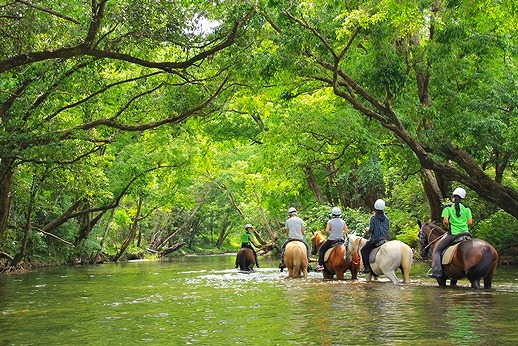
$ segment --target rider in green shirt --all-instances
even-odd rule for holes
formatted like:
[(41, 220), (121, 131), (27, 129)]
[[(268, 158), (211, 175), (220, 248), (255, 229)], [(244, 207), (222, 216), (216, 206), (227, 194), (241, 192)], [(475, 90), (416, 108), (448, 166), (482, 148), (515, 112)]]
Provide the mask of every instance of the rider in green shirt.
[(434, 249), (432, 260), (432, 271), (429, 276), (437, 278), (442, 277), (441, 253), (452, 243), (455, 238), (455, 235), (469, 231), (468, 227), (472, 225), (472, 214), (470, 208), (463, 204), (462, 201), (466, 196), (466, 191), (461, 188), (456, 188), (452, 194), (452, 204), (445, 207), (442, 212), (443, 222), (448, 229), (448, 233), (438, 242)]
[(246, 224), (244, 230), (241, 235), (241, 239), (242, 243), (241, 247), (244, 248), (242, 247), (250, 248), (253, 252), (255, 257), (256, 267), (259, 268), (259, 265), (256, 251), (253, 249), (252, 244), (257, 247), (261, 247), (257, 245), (256, 244), (255, 239), (251, 232), (252, 228), (253, 228), (251, 224)]

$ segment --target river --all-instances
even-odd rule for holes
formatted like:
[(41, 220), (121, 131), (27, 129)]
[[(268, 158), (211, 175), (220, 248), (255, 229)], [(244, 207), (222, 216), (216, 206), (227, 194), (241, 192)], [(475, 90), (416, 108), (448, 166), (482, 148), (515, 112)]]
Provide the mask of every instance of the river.
[(518, 345), (518, 284), (516, 267), (500, 266), (495, 275), (492, 290), (470, 290), (468, 280), (459, 280), (459, 287), (442, 289), (424, 274), (430, 268), (428, 263), (415, 263), (412, 269), (410, 285), (394, 285), (383, 276), (376, 282), (367, 283), (361, 275), (358, 281), (323, 281), (321, 273), (312, 272), (307, 279), (286, 279), (287, 274), (278, 272), (275, 261), (260, 258), (261, 268), (250, 274), (239, 273), (234, 267), (234, 255), (181, 257), (166, 261), (144, 261), (90, 266), (47, 268), (24, 274), (0, 275), (0, 345), (363, 345), (367, 344), (408, 345), (432, 344), (437, 345)]

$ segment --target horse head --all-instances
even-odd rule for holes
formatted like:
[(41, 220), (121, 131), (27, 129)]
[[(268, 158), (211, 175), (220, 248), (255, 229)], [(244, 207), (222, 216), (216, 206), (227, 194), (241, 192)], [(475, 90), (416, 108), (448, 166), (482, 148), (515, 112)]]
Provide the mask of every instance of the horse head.
[(423, 259), (424, 258), (428, 257), (429, 251), (435, 246), (435, 242), (445, 233), (447, 233), (447, 231), (436, 225), (430, 222), (427, 222), (423, 224), (418, 220), (418, 224), (420, 227), (419, 236), (420, 246), (421, 244), (420, 253)]
[(360, 250), (365, 244), (367, 240), (365, 238), (358, 236), (354, 234), (349, 234), (347, 237), (347, 248), (349, 253), (354, 254), (358, 253)]
[(326, 238), (322, 233), (321, 231), (311, 231), (312, 233), (312, 239), (311, 237), (312, 244), (311, 253), (312, 255), (316, 255), (319, 249), (326, 240)]

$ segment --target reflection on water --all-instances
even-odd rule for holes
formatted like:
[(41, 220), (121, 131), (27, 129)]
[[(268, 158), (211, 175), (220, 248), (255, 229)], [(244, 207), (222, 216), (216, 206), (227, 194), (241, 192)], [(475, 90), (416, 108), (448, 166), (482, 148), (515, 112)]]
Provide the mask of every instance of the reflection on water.
[(413, 266), (410, 285), (394, 285), (386, 278), (368, 284), (362, 277), (357, 281), (323, 281), (321, 273), (310, 273), (308, 279), (288, 279), (275, 268), (275, 263), (262, 259), (263, 268), (250, 274), (240, 273), (233, 268), (234, 256), (213, 256), (209, 257), (187, 257), (168, 262), (141, 262), (72, 268), (55, 268), (23, 275), (0, 276), (0, 345), (78, 345), (163, 344), (228, 345), (233, 344), (308, 345), (418, 344), (433, 343), (439, 345), (466, 344), (517, 344), (514, 330), (518, 316), (518, 284), (515, 278), (516, 268), (498, 268), (493, 289), (489, 291), (471, 291), (468, 281), (459, 281), (460, 287), (442, 289), (425, 276), (430, 264), (418, 262)]

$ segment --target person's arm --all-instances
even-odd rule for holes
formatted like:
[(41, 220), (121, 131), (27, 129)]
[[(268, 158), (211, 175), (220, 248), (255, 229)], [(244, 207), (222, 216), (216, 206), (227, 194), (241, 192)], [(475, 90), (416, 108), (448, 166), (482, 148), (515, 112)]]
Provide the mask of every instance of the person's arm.
[[(449, 219), (448, 217), (444, 217), (443, 220), (444, 225), (448, 228), (449, 228)], [(469, 223), (469, 220), (468, 221)]]
[(257, 242), (256, 241), (256, 240), (254, 236), (253, 235), (250, 239), (250, 241), (256, 248), (260, 248), (262, 246)]
[(468, 209), (468, 219), (467, 221), (468, 227), (472, 226), (473, 222), (471, 211), (468, 207), (467, 211)]
[(330, 234), (330, 227), (331, 227), (329, 223), (329, 221), (326, 225), (325, 232), (328, 234)]
[(344, 223), (343, 231), (346, 236), (348, 235), (349, 231), (347, 224)]

